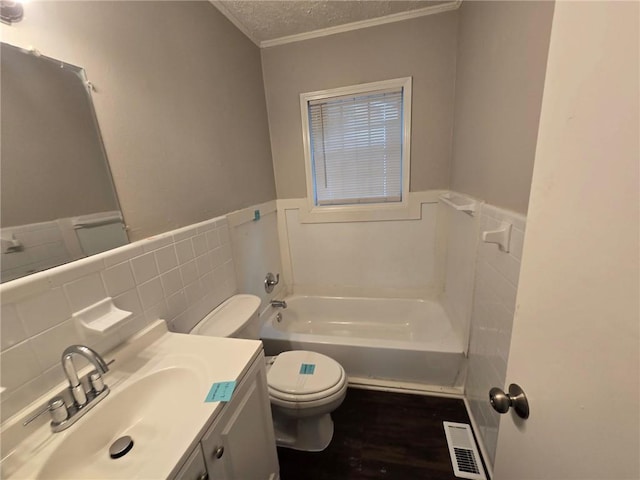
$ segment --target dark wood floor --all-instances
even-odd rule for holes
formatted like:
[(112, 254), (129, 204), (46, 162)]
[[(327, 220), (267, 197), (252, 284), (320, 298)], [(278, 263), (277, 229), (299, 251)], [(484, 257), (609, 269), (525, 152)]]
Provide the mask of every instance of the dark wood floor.
[(334, 422), (334, 435), (331, 444), (322, 452), (314, 453), (278, 448), (281, 480), (339, 480), (401, 479), (414, 480), (423, 479), (436, 480), (455, 480), (442, 423), (446, 421), (470, 423), (462, 400), (457, 399), (393, 393), (349, 388), (345, 402), (332, 414)]

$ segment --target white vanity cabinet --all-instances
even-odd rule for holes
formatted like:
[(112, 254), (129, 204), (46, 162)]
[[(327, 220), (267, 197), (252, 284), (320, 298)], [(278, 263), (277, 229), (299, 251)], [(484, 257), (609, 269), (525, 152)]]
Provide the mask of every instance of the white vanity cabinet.
[(275, 480), (279, 478), (279, 468), (266, 379), (264, 355), (260, 354), (256, 359), (233, 393), (231, 401), (226, 404), (203, 436), (200, 443), (174, 478), (188, 480), (204, 480), (203, 474), (206, 470), (209, 480)]
[(266, 480), (279, 478), (276, 445), (266, 379), (264, 355), (260, 355), (233, 396), (230, 402), (203, 437), (201, 443), (210, 480)]
[[(108, 355), (118, 360), (107, 376), (112, 393), (64, 433), (53, 434), (44, 416), (28, 432), (22, 425), (25, 415), (17, 415), (5, 423), (0, 433), (4, 451), (9, 451), (0, 464), (0, 476), (14, 480), (90, 478), (197, 480), (279, 480), (279, 470), (262, 346), (260, 341), (170, 333), (164, 321), (158, 320)], [(112, 440), (127, 435), (134, 439), (134, 447), (122, 458), (114, 460), (107, 454)], [(209, 402), (205, 400), (214, 384), (235, 381), (235, 387), (228, 402)], [(53, 396), (66, 387), (62, 385), (49, 392)], [(32, 410), (37, 410), (41, 405), (33, 404)]]
[(205, 480), (209, 479), (200, 444), (194, 450), (180, 470), (174, 477), (175, 480)]

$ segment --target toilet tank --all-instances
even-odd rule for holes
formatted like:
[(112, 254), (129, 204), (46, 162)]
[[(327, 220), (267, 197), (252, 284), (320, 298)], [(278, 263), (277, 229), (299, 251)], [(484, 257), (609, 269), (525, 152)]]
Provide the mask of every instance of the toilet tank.
[(259, 333), (260, 329), (259, 320), (259, 309), (261, 302), (260, 298), (254, 295), (246, 294), (239, 294), (231, 297), (226, 300), (206, 316), (191, 330), (191, 334), (220, 337), (228, 337), (250, 339), (259, 339)]

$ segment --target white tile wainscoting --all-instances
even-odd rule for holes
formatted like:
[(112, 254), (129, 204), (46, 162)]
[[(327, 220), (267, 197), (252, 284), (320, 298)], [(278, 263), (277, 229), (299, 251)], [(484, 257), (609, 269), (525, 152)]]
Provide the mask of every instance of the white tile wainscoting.
[(6, 251), (3, 247), (1, 255), (2, 280), (8, 281), (39, 271), (72, 261), (74, 258), (65, 244), (65, 239), (59, 223), (55, 221), (51, 221), (14, 227), (2, 228), (3, 243), (16, 241), (20, 247), (13, 251)]
[[(68, 346), (75, 343), (86, 344), (103, 353), (113, 348), (154, 320), (165, 319), (172, 331), (187, 332), (207, 313), (237, 291), (236, 272), (232, 250), (242, 261), (249, 256), (243, 250), (261, 246), (240, 244), (232, 248), (231, 237), (246, 228), (242, 213), (270, 205), (263, 204), (228, 215), (220, 217), (162, 234), (109, 251), (3, 284), (0, 288), (2, 302), (1, 323), (0, 382), (5, 389), (1, 395), (2, 422), (64, 380), (61, 364), (61, 352)], [(105, 335), (89, 332), (78, 327), (71, 314), (109, 296), (113, 297), (116, 307), (133, 313), (132, 317), (114, 331)], [(253, 233), (264, 239), (268, 237), (267, 245), (278, 244), (274, 218), (264, 222), (254, 222), (250, 227)], [(280, 270), (278, 258), (269, 262), (269, 269)], [(275, 200), (270, 206), (275, 218)], [(272, 252), (264, 252), (267, 257), (273, 257)], [(255, 273), (263, 276), (266, 271)]]
[(292, 199), (278, 200), (279, 227), (281, 254), (286, 281), (294, 292), (334, 296), (361, 296), (368, 297), (417, 298), (434, 297), (442, 293), (445, 239), (442, 235), (444, 229), (439, 225), (438, 196), (444, 191), (426, 191), (422, 192), (411, 192), (409, 196), (409, 214), (395, 218), (388, 216), (372, 219), (367, 218), (343, 219), (337, 215), (330, 221), (313, 222), (307, 212), (308, 206), (305, 199)]
[[(476, 200), (476, 211), (473, 216), (439, 203), (436, 195), (423, 198), (419, 216), (402, 220), (383, 220), (368, 222), (307, 223), (300, 213), (305, 206), (298, 200), (278, 200), (281, 253), (286, 280), (295, 292), (325, 295), (358, 296), (439, 296), (457, 332), (463, 340), (468, 339), (468, 365), (465, 392), (470, 414), (476, 424), (490, 466), (494, 460), (499, 417), (489, 404), (488, 392), (492, 386), (504, 386), (526, 220), (524, 216)], [(500, 229), (502, 222), (511, 223), (510, 252), (502, 252), (496, 244), (484, 243), (481, 239), (482, 232)]]
[(500, 415), (492, 409), (488, 400), (488, 391), (495, 386), (505, 389), (506, 370), (509, 352), (524, 237), (526, 218), (522, 215), (489, 205), (483, 204), (480, 209), (479, 228), (480, 232), (498, 229), (503, 222), (512, 224), (509, 253), (501, 251), (496, 244), (478, 242), (475, 272), (473, 302), (471, 312), (471, 327), (468, 357), (468, 367), (465, 394), (471, 416), (477, 427), (476, 432), (480, 436), (486, 452), (485, 459), (491, 466), (494, 462)]
[[(1, 344), (2, 422), (64, 380), (59, 356), (65, 347), (74, 343), (88, 344), (100, 352), (108, 351), (155, 319), (165, 319), (173, 331), (187, 332), (208, 312), (238, 290), (259, 295), (264, 303), (289, 288), (324, 288), (326, 294), (348, 291), (353, 294), (433, 295), (444, 291), (444, 302), (456, 302), (457, 327), (463, 334), (470, 322), (469, 365), (465, 389), (470, 413), (477, 425), (489, 462), (493, 462), (499, 417), (488, 404), (488, 389), (504, 385), (526, 217), (488, 205), (481, 205), (475, 218), (456, 211), (449, 221), (440, 215), (448, 208), (430, 200), (424, 204), (418, 218), (392, 221), (309, 224), (298, 221), (296, 206), (287, 200), (257, 205), (7, 283), (0, 286), (2, 299)], [(110, 295), (118, 308), (133, 312), (133, 316), (113, 333), (101, 335), (77, 328), (70, 315)], [(495, 245), (476, 241), (481, 231), (497, 229), (504, 220), (512, 224), (510, 252), (505, 254)], [(262, 284), (266, 271), (281, 272), (282, 284), (270, 295), (265, 295)], [(357, 259), (350, 254), (354, 248), (343, 249), (339, 262), (324, 262), (342, 242), (359, 245)], [(402, 276), (398, 270), (400, 264), (408, 266), (408, 273)], [(261, 210), (261, 220), (253, 222), (254, 210)], [(357, 276), (362, 267), (368, 272), (365, 278)], [(461, 259), (455, 266), (450, 259)]]
[[(446, 232), (447, 243), (445, 264), (444, 289), (441, 300), (444, 308), (456, 332), (462, 340), (466, 347), (469, 339), (474, 283), (474, 276), (479, 237), (479, 213), (472, 214), (468, 211), (461, 210), (444, 201), (440, 205), (440, 222)], [(463, 197), (472, 201), (475, 208), (479, 208), (481, 202), (467, 197)]]
[[(2, 228), (2, 248), (0, 264), (3, 281), (10, 281), (32, 273), (41, 271), (79, 259), (96, 252), (118, 247), (127, 243), (122, 217), (119, 211), (109, 211), (82, 216), (62, 218), (52, 221)], [(18, 249), (6, 248), (14, 243)]]

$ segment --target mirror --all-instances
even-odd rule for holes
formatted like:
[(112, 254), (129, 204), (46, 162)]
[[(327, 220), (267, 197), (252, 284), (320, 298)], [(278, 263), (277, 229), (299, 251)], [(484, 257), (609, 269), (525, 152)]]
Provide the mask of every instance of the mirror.
[(91, 85), (87, 82), (84, 69), (3, 43), (1, 47), (0, 112), (1, 135), (0, 154), (0, 203), (1, 283), (129, 243), (127, 233), (113, 184), (90, 93)]

